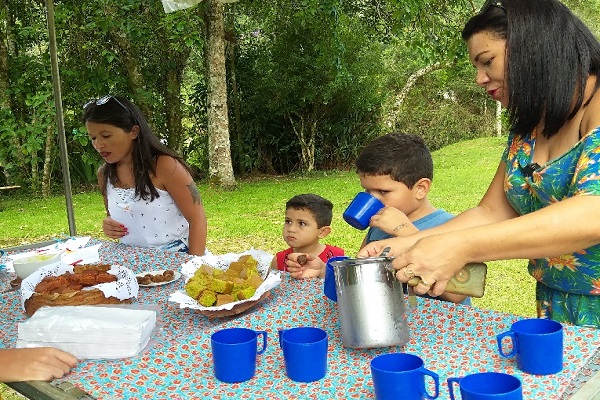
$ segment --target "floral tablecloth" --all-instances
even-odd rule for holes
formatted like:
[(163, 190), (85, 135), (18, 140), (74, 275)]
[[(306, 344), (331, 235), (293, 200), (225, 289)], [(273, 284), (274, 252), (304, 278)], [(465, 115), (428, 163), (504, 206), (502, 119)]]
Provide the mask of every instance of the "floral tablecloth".
[[(168, 301), (170, 294), (184, 286), (183, 279), (168, 285), (140, 289), (139, 302), (156, 304), (159, 310), (159, 328), (152, 341), (152, 346), (137, 357), (121, 360), (82, 361), (63, 381), (69, 381), (98, 399), (317, 399), (374, 398), (369, 363), (376, 354), (402, 351), (418, 355), (424, 359), (426, 367), (440, 375), (440, 399), (449, 399), (446, 378), (482, 371), (503, 371), (521, 378), (525, 399), (563, 399), (573, 390), (573, 384), (594, 357), (600, 344), (600, 330), (565, 326), (565, 361), (563, 371), (555, 375), (535, 376), (522, 373), (516, 368), (514, 359), (503, 359), (497, 354), (496, 335), (508, 329), (512, 323), (522, 317), (481, 309), (418, 298), (418, 307), (409, 317), (411, 339), (404, 348), (394, 347), (375, 349), (351, 349), (342, 346), (336, 305), (322, 294), (322, 281), (315, 279), (297, 281), (286, 276), (270, 297), (251, 310), (237, 317), (221, 318), (208, 318), (190, 309), (180, 309), (177, 304)], [(223, 384), (213, 377), (209, 335), (225, 327), (246, 327), (269, 332), (266, 353), (258, 356), (257, 373), (250, 381), (237, 384)], [(329, 336), (328, 373), (324, 379), (311, 383), (297, 383), (286, 378), (282, 353), (277, 341), (277, 330), (296, 326), (317, 326), (326, 330)], [(105, 242), (99, 251), (102, 262), (116, 263), (131, 268), (135, 273), (161, 269), (177, 269), (191, 257), (184, 254), (160, 252)], [(0, 295), (0, 303), (3, 313), (0, 329), (0, 343), (2, 347), (13, 347), (16, 341), (18, 323), (26, 318), (20, 307), (17, 291)], [(12, 277), (6, 271), (0, 271), (0, 281), (5, 285)]]

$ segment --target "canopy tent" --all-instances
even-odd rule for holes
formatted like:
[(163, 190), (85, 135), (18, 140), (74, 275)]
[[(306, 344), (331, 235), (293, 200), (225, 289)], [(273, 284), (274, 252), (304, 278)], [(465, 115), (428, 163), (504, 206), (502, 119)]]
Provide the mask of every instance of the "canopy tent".
[(51, 61), (53, 92), (55, 102), (56, 116), (58, 131), (61, 164), (63, 175), (64, 188), (69, 228), (69, 232), (71, 236), (76, 236), (76, 227), (74, 215), (69, 165), (64, 124), (62, 102), (60, 82), (57, 53), (57, 49), (54, 18), (54, 7), (53, 0), (46, 0), (47, 17), (47, 21), (49, 36), (49, 42)]

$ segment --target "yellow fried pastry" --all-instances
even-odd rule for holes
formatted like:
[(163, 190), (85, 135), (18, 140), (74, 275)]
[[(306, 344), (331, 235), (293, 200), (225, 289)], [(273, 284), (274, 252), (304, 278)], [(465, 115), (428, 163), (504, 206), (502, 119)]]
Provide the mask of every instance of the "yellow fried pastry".
[(210, 290), (203, 290), (200, 294), (197, 300), (202, 306), (206, 307), (210, 307), (214, 305), (217, 299), (216, 294), (216, 293)]

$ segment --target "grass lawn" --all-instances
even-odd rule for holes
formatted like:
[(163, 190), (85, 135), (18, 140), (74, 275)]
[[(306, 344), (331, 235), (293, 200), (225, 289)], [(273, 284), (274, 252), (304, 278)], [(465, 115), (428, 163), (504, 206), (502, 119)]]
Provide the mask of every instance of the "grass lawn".
[[(274, 253), (286, 247), (281, 235), (285, 203), (292, 196), (302, 193), (316, 193), (334, 202), (333, 233), (326, 239), (329, 244), (343, 247), (350, 256), (356, 253), (365, 233), (352, 228), (343, 221), (341, 214), (355, 194), (361, 190), (355, 171), (328, 171), (299, 176), (264, 177), (240, 182), (238, 191), (228, 192), (210, 188), (205, 184), (198, 185), (208, 216), (208, 248), (214, 253), (238, 252), (251, 248), (260, 249)], [(503, 149), (505, 138), (482, 138), (452, 145), (434, 152), (435, 173), (433, 186), (430, 196), (434, 205), (453, 213), (458, 213), (477, 204), (487, 187), (494, 173)], [(47, 199), (36, 198), (32, 199), (17, 195), (5, 196), (0, 197), (1, 204), (0, 221), (0, 248), (15, 245), (34, 242), (67, 235), (69, 231), (64, 196), (59, 196)], [(473, 300), (474, 306), (523, 315), (535, 315), (534, 292), (534, 280), (527, 273), (525, 260), (489, 262), (485, 297)], [(74, 193), (74, 211), (78, 235), (86, 235), (104, 239), (100, 224), (104, 214), (102, 198), (98, 192), (86, 193)]]

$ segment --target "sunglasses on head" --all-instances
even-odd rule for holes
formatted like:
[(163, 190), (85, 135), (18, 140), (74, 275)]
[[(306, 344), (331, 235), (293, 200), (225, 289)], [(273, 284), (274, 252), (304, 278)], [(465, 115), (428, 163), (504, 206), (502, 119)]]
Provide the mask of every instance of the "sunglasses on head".
[(84, 104), (83, 108), (84, 110), (86, 109), (92, 104), (99, 106), (103, 105), (109, 102), (111, 99), (118, 103), (123, 109), (127, 111), (130, 116), (132, 117), (136, 124), (137, 124), (137, 120), (133, 114), (129, 107), (128, 107), (119, 100), (114, 96), (110, 95), (106, 95), (97, 99), (93, 99)]
[(500, 9), (506, 13), (506, 9), (501, 0), (487, 0), (482, 7), (480, 11), (480, 13), (484, 13), (485, 12), (491, 7), (495, 7)]
[(122, 108), (129, 112), (130, 112), (129, 108), (127, 107), (120, 101), (115, 97), (111, 95), (106, 95), (102, 97), (97, 99), (93, 99), (85, 103), (83, 107), (85, 109), (89, 106), (94, 103), (99, 106), (105, 104), (112, 99), (116, 101)]

